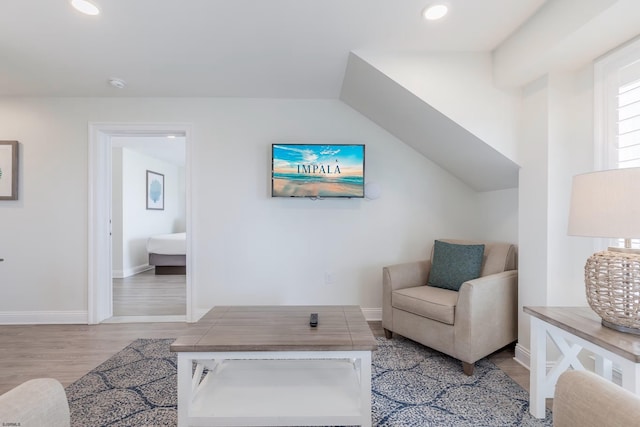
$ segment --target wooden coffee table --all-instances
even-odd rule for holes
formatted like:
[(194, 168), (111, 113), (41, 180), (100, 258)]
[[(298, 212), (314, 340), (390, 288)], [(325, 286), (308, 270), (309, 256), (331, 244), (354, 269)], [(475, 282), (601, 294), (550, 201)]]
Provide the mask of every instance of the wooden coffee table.
[[(371, 426), (371, 352), (377, 348), (377, 344), (359, 306), (219, 306), (209, 311), (198, 323), (210, 325), (206, 332), (178, 338), (170, 347), (178, 355), (178, 426), (287, 426), (318, 425), (354, 425)], [(319, 313), (318, 327), (310, 327), (308, 316), (312, 313)]]

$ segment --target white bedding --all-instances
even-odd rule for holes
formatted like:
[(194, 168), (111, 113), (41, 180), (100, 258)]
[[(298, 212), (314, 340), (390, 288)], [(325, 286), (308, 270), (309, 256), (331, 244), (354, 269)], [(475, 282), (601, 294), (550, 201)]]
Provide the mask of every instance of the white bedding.
[(147, 251), (150, 253), (169, 255), (186, 255), (186, 233), (172, 233), (174, 234), (157, 235), (148, 238), (147, 245)]

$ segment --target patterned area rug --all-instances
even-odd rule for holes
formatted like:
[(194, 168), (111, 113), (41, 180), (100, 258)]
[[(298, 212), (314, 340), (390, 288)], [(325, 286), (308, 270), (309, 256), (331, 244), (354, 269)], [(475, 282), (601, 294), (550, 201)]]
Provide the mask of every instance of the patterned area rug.
[[(470, 377), (463, 374), (458, 361), (407, 339), (397, 338), (390, 340), (378, 338), (379, 350), (373, 353), (372, 372), (372, 420), (374, 426), (415, 427), (464, 426), (552, 426), (551, 413), (543, 420), (537, 420), (529, 415), (528, 394), (490, 361), (484, 359), (476, 363), (474, 375)], [(176, 383), (176, 356), (168, 351), (173, 339), (139, 339), (66, 388), (71, 411), (72, 427), (107, 426), (175, 426), (177, 394)]]
[(374, 352), (372, 364), (373, 421), (375, 426), (431, 426), (477, 427), (482, 426), (552, 426), (551, 412), (547, 410), (546, 418), (541, 420), (535, 418), (529, 414), (529, 394), (489, 360), (483, 359), (476, 362), (473, 376), (466, 376), (462, 371), (461, 363), (457, 360), (407, 339), (397, 338), (390, 340), (378, 338), (378, 351)]

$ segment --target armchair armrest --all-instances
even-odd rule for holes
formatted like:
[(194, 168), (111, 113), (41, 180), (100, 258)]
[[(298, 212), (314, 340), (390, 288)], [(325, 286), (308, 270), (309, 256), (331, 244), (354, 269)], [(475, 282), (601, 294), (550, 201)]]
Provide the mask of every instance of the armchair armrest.
[(382, 327), (390, 330), (392, 326), (392, 317), (391, 295), (393, 291), (400, 289), (424, 285), (426, 285), (431, 265), (430, 260), (421, 261), (399, 264), (383, 267), (383, 295), (382, 318)]
[(500, 348), (516, 340), (517, 336), (518, 270), (511, 270), (485, 276), (465, 282), (460, 288), (456, 310), (455, 331), (456, 336), (465, 338), (455, 340), (457, 345), (466, 347), (457, 349), (457, 353), (464, 356), (459, 357), (465, 362), (472, 363), (484, 356), (493, 349)]
[(638, 423), (640, 416), (640, 398), (627, 390), (591, 372), (572, 370), (562, 373), (558, 379), (555, 390), (553, 404), (553, 425), (557, 427), (587, 426), (630, 426)]
[(400, 289), (417, 286), (426, 285), (431, 265), (431, 261), (427, 260), (425, 261), (420, 261), (394, 265), (383, 267), (383, 288), (386, 292), (387, 287), (390, 292)]
[(35, 426), (68, 427), (70, 423), (70, 412), (66, 395), (64, 388), (57, 380), (49, 378), (40, 378), (27, 381), (0, 396), (0, 421), (10, 425)]

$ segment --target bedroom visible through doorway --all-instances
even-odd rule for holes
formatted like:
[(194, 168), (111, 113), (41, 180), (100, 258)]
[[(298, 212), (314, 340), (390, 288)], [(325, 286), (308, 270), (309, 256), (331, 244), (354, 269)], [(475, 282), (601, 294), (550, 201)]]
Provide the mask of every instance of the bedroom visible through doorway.
[[(89, 134), (89, 177), (88, 200), (89, 222), (87, 292), (87, 324), (96, 324), (104, 322), (167, 321), (194, 321), (192, 271), (191, 266), (193, 262), (191, 236), (195, 232), (191, 217), (191, 139), (192, 125), (188, 123), (97, 123), (90, 122), (88, 126)], [(170, 135), (185, 138), (185, 164), (183, 177), (185, 182), (186, 268), (186, 315), (176, 316), (127, 316), (113, 317), (112, 212), (112, 137), (161, 137), (169, 139)], [(146, 175), (145, 183), (139, 195), (146, 207)]]
[(113, 321), (133, 321), (151, 316), (164, 316), (171, 320), (186, 315), (186, 192), (185, 169), (185, 137), (172, 135), (135, 136), (111, 136), (112, 217), (112, 275)]

